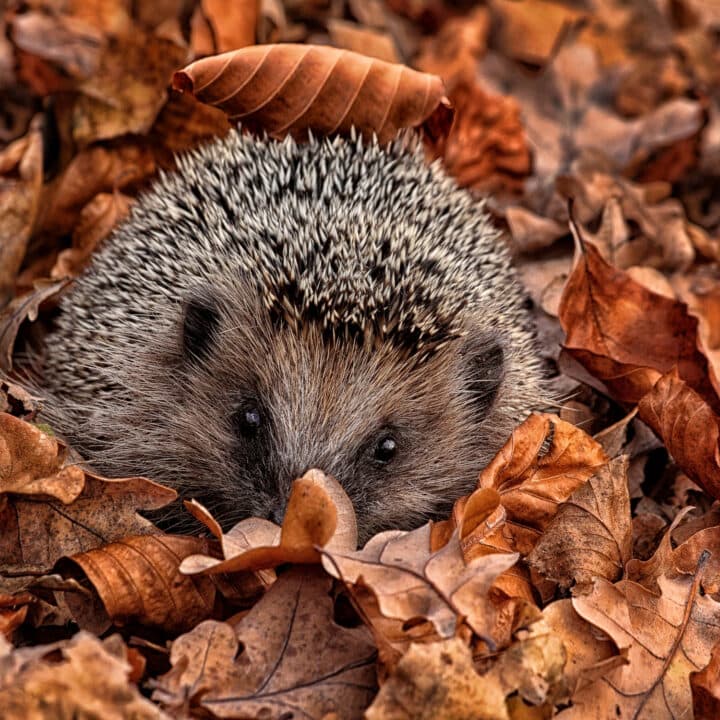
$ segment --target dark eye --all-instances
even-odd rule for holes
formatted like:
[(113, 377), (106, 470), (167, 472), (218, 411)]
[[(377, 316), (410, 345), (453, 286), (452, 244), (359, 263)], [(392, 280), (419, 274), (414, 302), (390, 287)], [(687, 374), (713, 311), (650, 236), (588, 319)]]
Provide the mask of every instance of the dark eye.
[(374, 454), (374, 458), (377, 463), (385, 465), (391, 461), (395, 455), (397, 450), (397, 444), (395, 440), (392, 436), (383, 436), (378, 442), (375, 448)]
[(236, 412), (234, 418), (235, 425), (242, 436), (249, 438), (256, 436), (263, 423), (263, 419), (260, 411), (257, 406), (251, 405), (239, 407)]

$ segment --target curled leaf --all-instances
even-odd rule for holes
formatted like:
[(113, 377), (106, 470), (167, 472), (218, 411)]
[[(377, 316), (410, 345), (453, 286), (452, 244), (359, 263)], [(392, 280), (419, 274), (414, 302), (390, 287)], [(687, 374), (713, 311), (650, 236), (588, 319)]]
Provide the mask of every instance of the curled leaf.
[(187, 506), (197, 519), (201, 520), (222, 543), (224, 561), (208, 556), (190, 556), (182, 563), (181, 571), (190, 574), (228, 573), (275, 567), (283, 562), (316, 563), (320, 561), (319, 548), (323, 547), (341, 550), (354, 550), (357, 544), (357, 526), (353, 505), (338, 482), (318, 470), (311, 470), (294, 482), (281, 528), (267, 520), (252, 518), (239, 522), (228, 534), (223, 534), (219, 525), (202, 506), (196, 503)]
[(302, 140), (311, 132), (327, 135), (335, 133), (348, 134), (353, 125), (365, 136), (376, 134), (381, 143), (390, 141), (400, 129), (419, 126), (436, 113), (447, 113), (444, 85), (439, 77), (415, 71), (405, 66), (386, 62), (349, 51), (316, 45), (273, 44), (254, 46), (198, 60), (174, 75), (173, 84), (175, 88), (191, 93), (201, 101), (224, 110), (231, 120), (238, 120), (253, 130), (263, 130), (275, 137), (289, 135)]
[(677, 371), (673, 370), (659, 380), (651, 392), (641, 399), (639, 405), (639, 416), (659, 435), (678, 464), (686, 474), (714, 498), (720, 499), (720, 419), (704, 399), (679, 377)]

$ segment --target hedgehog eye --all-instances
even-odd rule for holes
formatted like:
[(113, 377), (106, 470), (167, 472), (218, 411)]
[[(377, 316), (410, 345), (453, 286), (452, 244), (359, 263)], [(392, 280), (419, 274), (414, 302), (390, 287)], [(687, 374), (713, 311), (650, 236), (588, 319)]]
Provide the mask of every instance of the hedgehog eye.
[(395, 456), (397, 449), (397, 442), (391, 435), (385, 435), (376, 444), (374, 452), (374, 459), (378, 464), (385, 465), (389, 463)]
[(234, 414), (234, 423), (239, 433), (246, 438), (252, 438), (256, 436), (263, 424), (263, 418), (259, 408), (255, 405), (243, 405), (236, 410)]

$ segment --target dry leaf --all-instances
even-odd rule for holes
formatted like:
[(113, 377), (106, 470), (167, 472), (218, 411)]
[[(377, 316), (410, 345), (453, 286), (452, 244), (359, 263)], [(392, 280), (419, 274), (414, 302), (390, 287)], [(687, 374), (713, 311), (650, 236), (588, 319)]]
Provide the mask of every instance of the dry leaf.
[(690, 673), (690, 680), (693, 697), (693, 715), (695, 720), (714, 720), (720, 716), (720, 643), (713, 650), (710, 661), (704, 669)]
[[(207, 539), (156, 534), (131, 537), (70, 557), (62, 565), (66, 568), (69, 561), (82, 569), (100, 598), (110, 620), (119, 626), (134, 622), (173, 633), (186, 631), (212, 615), (215, 598), (215, 587), (209, 578), (194, 578), (180, 573), (179, 566), (186, 556), (200, 552), (209, 552)], [(81, 618), (88, 614), (88, 601), (92, 606), (93, 598), (88, 599), (66, 592), (66, 601), (82, 628)]]
[(79, 718), (101, 718), (105, 720), (170, 720), (159, 708), (142, 696), (130, 678), (132, 668), (128, 659), (127, 650), (117, 636), (102, 641), (86, 632), (80, 632), (70, 640), (53, 644), (4, 652), (0, 646), (0, 704), (3, 720), (75, 720)]
[(505, 55), (527, 62), (542, 65), (549, 60), (561, 33), (581, 16), (581, 13), (562, 4), (543, 0), (526, 0), (520, 3), (509, 0), (491, 0), (490, 5), (499, 23), (499, 30), (496, 41)]
[(347, 134), (353, 125), (365, 136), (376, 134), (381, 144), (392, 139), (400, 129), (420, 125), (439, 112), (446, 113), (444, 86), (440, 78), (347, 51), (321, 46), (284, 44), (251, 47), (197, 61), (176, 74), (173, 83), (175, 88), (191, 93), (201, 101), (224, 110), (231, 120), (238, 120), (251, 129), (261, 129), (276, 138), (288, 134), (304, 139), (309, 132), (327, 135), (337, 132)]
[(563, 599), (550, 603), (543, 611), (542, 622), (556, 638), (562, 641), (566, 656), (566, 663), (564, 675), (564, 681), (571, 696), (600, 679), (609, 671), (627, 664), (627, 660), (623, 654), (618, 654), (615, 644), (576, 612), (570, 599)]
[(145, 31), (135, 26), (132, 31), (116, 39), (101, 56), (99, 69), (94, 74), (78, 86), (80, 93), (72, 108), (71, 119), (73, 138), (82, 147), (96, 140), (112, 138), (128, 133), (144, 134), (149, 130), (167, 98), (166, 89), (174, 72), (187, 61), (188, 51), (174, 42)]
[(607, 673), (602, 681), (573, 696), (573, 707), (558, 716), (564, 720), (574, 718), (605, 718), (607, 707), (619, 707), (619, 712), (638, 719), (677, 718), (690, 717), (692, 710), (690, 672), (702, 669), (709, 663), (712, 649), (720, 638), (720, 604), (698, 593), (702, 571), (702, 566), (694, 576), (682, 576), (672, 580), (662, 575), (658, 581), (661, 595), (657, 595), (638, 584), (628, 581), (613, 585), (599, 578), (592, 593), (572, 600), (573, 606), (582, 617), (609, 635), (619, 648), (627, 651), (628, 664)]
[(119, 192), (113, 193), (98, 193), (82, 210), (73, 234), (73, 246), (60, 252), (50, 274), (53, 279), (69, 277), (75, 277), (84, 269), (97, 246), (129, 213), (133, 199)]
[(40, 231), (59, 235), (69, 233), (75, 228), (82, 210), (97, 194), (135, 188), (156, 173), (156, 166), (152, 151), (146, 144), (130, 142), (112, 150), (100, 145), (93, 146), (79, 152), (70, 162), (62, 174), (46, 188), (42, 221), (40, 225)]
[[(3, 571), (0, 584), (12, 590), (23, 585), (22, 575), (44, 573), (63, 555), (81, 552), (130, 534), (143, 534), (155, 529), (150, 522), (136, 514), (137, 509), (157, 509), (171, 502), (177, 496), (174, 491), (142, 478), (110, 480), (95, 476), (74, 466), (65, 466), (66, 450), (54, 438), (22, 420), (3, 413), (0, 417), (0, 565)], [(38, 534), (37, 527), (42, 527), (45, 531)]]
[(222, 541), (223, 560), (208, 556), (192, 555), (182, 563), (181, 571), (188, 574), (206, 574), (229, 573), (275, 567), (283, 563), (319, 563), (321, 549), (354, 550), (357, 545), (357, 524), (352, 504), (339, 483), (318, 470), (311, 470), (293, 483), (281, 529), (268, 521), (257, 518), (250, 518), (239, 523), (227, 534), (223, 534), (219, 525), (199, 503), (188, 504), (187, 508)]
[(15, 279), (25, 255), (29, 239), (32, 234), (38, 211), (43, 178), (43, 157), (42, 118), (38, 115), (33, 121), (27, 134), (2, 150), (0, 154), (0, 229), (0, 310), (4, 307), (13, 294)]
[(386, 32), (365, 27), (341, 20), (331, 20), (327, 25), (331, 43), (335, 47), (355, 52), (390, 63), (397, 63), (401, 61), (391, 35)]
[(481, 487), (495, 489), (500, 495), (501, 503), (507, 514), (506, 523), (483, 541), (490, 545), (501, 536), (510, 542), (511, 547), (524, 555), (529, 553), (556, 513), (560, 503), (564, 502), (596, 472), (608, 459), (601, 446), (583, 431), (553, 415), (533, 414), (513, 431), (512, 436), (480, 475), (479, 483)]
[(412, 644), (384, 685), (366, 714), (367, 720), (433, 720), (442, 718), (462, 720), (510, 720), (505, 704), (505, 693), (495, 679), (481, 676), (474, 670), (471, 651), (460, 639), (453, 638), (427, 645)]
[(209, 24), (214, 41), (214, 52), (222, 53), (254, 44), (260, 0), (201, 0), (200, 7)]
[(720, 418), (702, 398), (678, 376), (677, 370), (673, 370), (658, 381), (649, 393), (639, 400), (639, 415), (661, 438), (677, 463), (686, 474), (714, 498), (720, 499)]
[(344, 719), (360, 718), (375, 692), (375, 649), (365, 628), (344, 628), (333, 622), (333, 604), (329, 594), (332, 581), (318, 569), (294, 568), (282, 575), (263, 598), (236, 624), (205, 621), (173, 643), (170, 660), (174, 668), (155, 683), (154, 699), (171, 712), (186, 707), (197, 712), (209, 712), (218, 717), (259, 717), (279, 720), (302, 711), (303, 717), (319, 720), (334, 712)]
[(448, 173), (456, 179), (459, 185), (487, 192), (517, 192), (522, 190), (524, 181), (531, 171), (531, 158), (520, 116), (520, 109), (513, 97), (490, 94), (475, 82), (457, 84), (449, 96), (455, 108), (455, 120), (445, 146), (443, 161)]
[[(324, 548), (322, 563), (327, 572), (351, 586), (355, 585), (372, 590), (382, 615), (405, 622), (423, 618), (432, 622), (440, 638), (453, 637), (461, 619), (491, 646), (495, 644), (492, 635), (495, 628), (495, 607), (488, 594), (496, 577), (515, 563), (517, 555), (513, 553), (488, 554), (466, 561), (461, 546), (460, 533), (472, 534), (472, 522), (484, 523), (490, 505), (497, 507), (498, 497), (492, 490), (481, 489), (475, 492), (481, 497), (491, 494), (493, 503), (481, 501), (477, 504), (484, 509), (468, 524), (455, 530), (446, 545), (435, 552), (431, 552), (431, 525), (426, 525), (413, 531), (389, 531), (378, 534), (359, 551), (345, 552)], [(361, 602), (362, 598), (356, 595), (355, 600)]]
[(574, 585), (574, 593), (581, 594), (591, 590), (594, 577), (602, 577), (612, 582), (618, 579), (631, 556), (632, 544), (632, 533), (629, 496), (627, 486), (627, 458), (621, 457), (610, 461), (604, 465), (561, 506), (527, 559), (529, 566), (566, 589)]
[(37, 319), (40, 308), (43, 303), (58, 296), (70, 281), (67, 277), (59, 280), (44, 279), (36, 280), (33, 284), (33, 290), (12, 300), (0, 314), (0, 369), (4, 372), (11, 372), (13, 365), (13, 349), (21, 326), (26, 320), (33, 322)]
[(708, 362), (697, 348), (697, 320), (689, 315), (684, 304), (653, 293), (631, 279), (627, 274), (605, 262), (592, 244), (583, 241), (579, 228), (573, 224), (577, 243), (575, 267), (565, 287), (560, 307), (560, 321), (567, 335), (565, 349), (606, 386), (611, 395), (622, 402), (636, 403), (652, 388), (662, 374), (677, 366), (681, 377), (715, 407), (720, 404), (708, 376)]

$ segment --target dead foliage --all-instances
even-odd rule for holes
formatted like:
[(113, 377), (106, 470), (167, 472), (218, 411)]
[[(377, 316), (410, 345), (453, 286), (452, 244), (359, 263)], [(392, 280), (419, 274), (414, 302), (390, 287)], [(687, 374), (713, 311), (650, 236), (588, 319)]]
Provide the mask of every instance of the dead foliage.
[(558, 414), (531, 413), (479, 475), (475, 491), (456, 501), (450, 516), (417, 529), (382, 532), (358, 550), (355, 512), (340, 483), (315, 469), (295, 481), (282, 526), (252, 517), (225, 531), (203, 505), (184, 497), (186, 509), (207, 531), (185, 536), (163, 533), (145, 515), (175, 501), (175, 492), (146, 478), (100, 478), (42, 422), (42, 401), (23, 388), (23, 374), (0, 377), (0, 714), (8, 718), (437, 718), (716, 718), (720, 713), (720, 108), (720, 13), (715, 2), (504, 0), (464, 3), (445, 0), (207, 0), (130, 3), (123, 0), (10, 0), (0, 12), (0, 364), (6, 373), (28, 361), (61, 296), (160, 170), (173, 170), (177, 154), (228, 133), (233, 125), (278, 138), (357, 133), (387, 142), (401, 129), (416, 128), (429, 156), (476, 196), (490, 192), (486, 205), (504, 229), (534, 305), (539, 351), (550, 367)]

